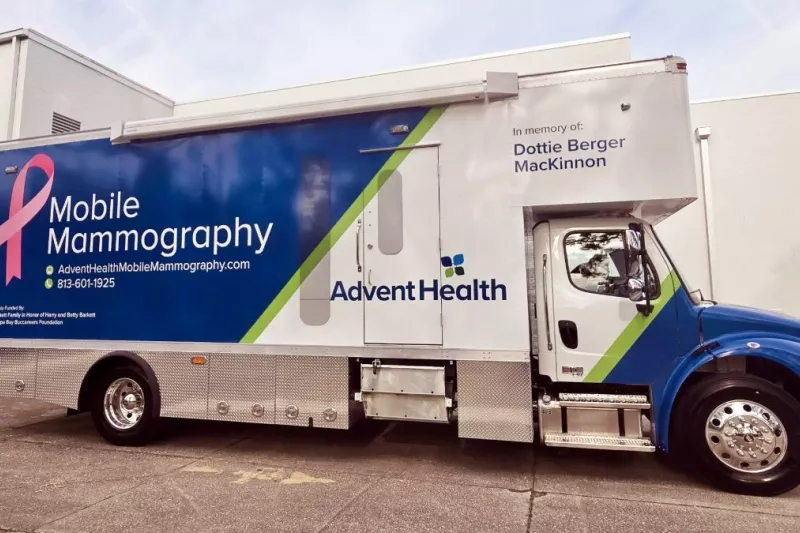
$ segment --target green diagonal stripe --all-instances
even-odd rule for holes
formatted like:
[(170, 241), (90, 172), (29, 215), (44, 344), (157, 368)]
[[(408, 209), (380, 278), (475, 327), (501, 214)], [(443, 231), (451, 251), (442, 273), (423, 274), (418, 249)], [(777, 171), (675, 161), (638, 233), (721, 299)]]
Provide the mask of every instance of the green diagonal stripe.
[(661, 283), (661, 297), (653, 304), (653, 310), (649, 316), (638, 314), (626, 327), (584, 379), (584, 382), (603, 382), (628, 351), (671, 299), (674, 295), (679, 283), (679, 279), (674, 271)]
[[(375, 196), (381, 188), (409, 154), (410, 150), (396, 150), (372, 179), (361, 194), (352, 204), (327, 235), (313, 251), (244, 336), (240, 342), (245, 343), (254, 343), (279, 313), (314, 269), (361, 214), (364, 208)], [(400, 145), (402, 147), (412, 146), (420, 142), (445, 111), (445, 106), (430, 109), (419, 123)]]

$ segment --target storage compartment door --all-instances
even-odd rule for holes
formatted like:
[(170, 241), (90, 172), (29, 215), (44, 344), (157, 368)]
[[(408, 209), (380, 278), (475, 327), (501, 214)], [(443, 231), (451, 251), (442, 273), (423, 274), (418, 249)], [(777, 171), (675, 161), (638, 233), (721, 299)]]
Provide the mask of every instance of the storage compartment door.
[(364, 304), (364, 343), (442, 345), (441, 299), (438, 292), (441, 285), (438, 162), (438, 146), (410, 149), (403, 155), (397, 150), (392, 158), (406, 157), (393, 171), (390, 167), (380, 179), (387, 179), (364, 209), (364, 274), (362, 296)]

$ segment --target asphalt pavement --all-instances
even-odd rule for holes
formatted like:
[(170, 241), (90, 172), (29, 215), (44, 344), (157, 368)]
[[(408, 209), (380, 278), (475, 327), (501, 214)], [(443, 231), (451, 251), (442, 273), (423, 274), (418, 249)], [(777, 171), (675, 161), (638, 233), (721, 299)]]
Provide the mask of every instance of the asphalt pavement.
[(36, 402), (0, 399), (0, 532), (200, 532), (204, 531), (269, 532), (547, 532), (551, 531), (658, 532), (730, 531), (751, 526), (771, 533), (800, 530), (800, 490), (775, 498), (757, 498), (724, 493), (702, 485), (664, 464), (655, 455), (544, 449), (516, 444), (458, 440), (454, 427), (367, 422), (349, 432), (330, 430), (187, 421), (174, 422), (160, 441), (142, 448), (119, 448), (106, 444), (96, 433), (88, 415), (66, 416), (64, 410)]

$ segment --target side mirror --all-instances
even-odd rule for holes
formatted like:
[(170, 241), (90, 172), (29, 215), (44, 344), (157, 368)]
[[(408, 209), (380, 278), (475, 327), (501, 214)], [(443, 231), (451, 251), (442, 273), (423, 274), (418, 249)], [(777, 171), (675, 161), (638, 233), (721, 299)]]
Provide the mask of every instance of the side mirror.
[(630, 301), (635, 302), (639, 302), (645, 299), (645, 284), (643, 278), (638, 278), (630, 277), (627, 282), (628, 294)]
[(642, 236), (640, 232), (629, 228), (626, 232), (626, 239), (630, 255), (632, 258), (637, 256), (641, 254), (642, 248)]
[(643, 278), (643, 273), (641, 268), (641, 264), (639, 260), (635, 258), (628, 258), (627, 265), (627, 274), (628, 278)]
[(628, 278), (627, 285), (629, 299), (634, 302), (639, 302), (645, 299), (645, 286), (646, 286), (642, 264), (642, 258), (646, 256), (643, 250), (642, 233), (637, 229), (626, 229), (627, 255), (627, 274)]

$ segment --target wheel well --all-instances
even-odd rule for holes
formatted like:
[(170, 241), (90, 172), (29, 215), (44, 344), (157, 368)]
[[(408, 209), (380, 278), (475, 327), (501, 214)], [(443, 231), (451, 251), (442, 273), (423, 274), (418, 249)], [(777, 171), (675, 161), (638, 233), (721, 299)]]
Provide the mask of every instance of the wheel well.
[[(79, 393), (78, 402), (78, 411), (83, 412), (88, 411), (91, 407), (91, 402), (92, 394), (96, 388), (98, 382), (104, 374), (112, 369), (124, 366), (135, 366), (139, 368), (146, 374), (157, 399), (160, 399), (158, 384), (154, 373), (149, 365), (142, 358), (135, 354), (127, 352), (113, 352), (103, 357), (94, 363), (87, 373), (83, 380)], [(158, 408), (156, 412), (160, 412), (160, 404)]]
[[(790, 369), (774, 361), (758, 356), (734, 356), (710, 361), (697, 369), (684, 381), (672, 405), (678, 405), (687, 392), (698, 382), (710, 375), (735, 372), (748, 374), (759, 377), (778, 385), (800, 402), (800, 377)], [(675, 418), (675, 412), (673, 407), (670, 423), (670, 428)]]

